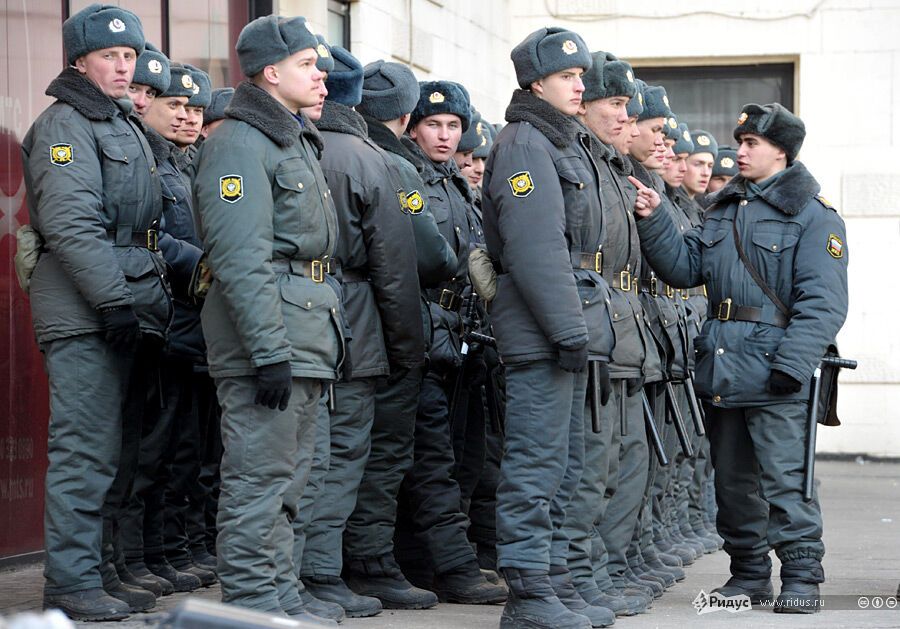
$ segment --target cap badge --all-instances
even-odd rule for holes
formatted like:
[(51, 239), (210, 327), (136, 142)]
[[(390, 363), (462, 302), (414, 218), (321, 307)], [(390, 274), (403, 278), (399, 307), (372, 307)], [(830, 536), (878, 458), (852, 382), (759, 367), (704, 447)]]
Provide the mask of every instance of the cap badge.
[(156, 74), (161, 74), (163, 68), (161, 62), (155, 59), (151, 59), (148, 63), (148, 69), (151, 73)]
[(643, 106), (644, 101), (643, 96), (644, 95), (640, 92), (637, 93), (639, 103)]
[(429, 102), (433, 104), (441, 103), (445, 101), (445, 96), (441, 92), (435, 91), (429, 97)]
[(727, 157), (723, 157), (720, 161), (720, 165), (724, 168), (732, 168), (734, 165), (734, 161), (731, 157), (725, 156)]
[(570, 55), (576, 53), (578, 50), (577, 46), (575, 42), (571, 40), (565, 40), (562, 45), (562, 49), (565, 54)]
[(483, 130), (482, 123), (478, 122), (476, 126), (476, 134), (479, 135), (483, 135)]
[(663, 99), (662, 99), (666, 107), (670, 107), (669, 101), (667, 95), (663, 95)]
[(745, 123), (749, 116), (746, 112), (742, 112), (739, 117), (737, 123), (739, 126)]
[(626, 77), (629, 82), (633, 83), (634, 81), (634, 76), (632, 71), (627, 69), (626, 73)]
[(670, 117), (667, 122), (669, 127), (673, 129), (676, 129), (678, 125), (677, 121), (674, 117)]
[(187, 89), (192, 89), (194, 84), (191, 76), (187, 74), (183, 74), (181, 80), (182, 86)]
[(683, 138), (686, 142), (690, 142), (691, 140), (689, 132), (685, 129), (683, 132), (682, 136)]
[(327, 48), (324, 44), (319, 44), (317, 47), (317, 54), (321, 57), (326, 58), (330, 56), (329, 52)]
[(120, 33), (126, 30), (126, 26), (124, 22), (119, 18), (115, 18), (109, 22), (108, 27), (111, 32), (116, 33)]
[(193, 88), (193, 94), (195, 95), (199, 94), (200, 90), (200, 86), (198, 84), (194, 83)]
[(704, 135), (700, 135), (696, 137), (697, 144), (698, 144), (702, 146), (709, 146), (710, 144), (710, 139), (708, 136)]

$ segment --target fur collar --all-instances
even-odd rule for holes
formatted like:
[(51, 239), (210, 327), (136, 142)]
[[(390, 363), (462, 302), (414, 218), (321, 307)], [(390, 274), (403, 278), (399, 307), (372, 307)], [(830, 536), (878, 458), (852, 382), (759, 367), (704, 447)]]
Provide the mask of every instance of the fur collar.
[[(821, 189), (819, 184), (800, 161), (794, 161), (773, 184), (762, 190), (760, 197), (771, 205), (789, 216), (797, 215)], [(721, 190), (709, 196), (708, 200), (709, 204), (718, 204), (745, 196), (746, 190), (745, 185), (746, 179), (738, 173)]]
[(529, 122), (543, 134), (559, 149), (565, 148), (573, 143), (583, 128), (574, 117), (565, 115), (548, 103), (537, 98), (530, 90), (518, 89), (513, 92), (510, 103), (506, 110), (505, 117), (508, 122)]
[(321, 117), (316, 125), (319, 130), (353, 135), (363, 139), (368, 137), (367, 125), (362, 116), (350, 107), (330, 100), (325, 99)]
[(301, 114), (302, 127), (296, 116), (262, 89), (246, 80), (239, 84), (225, 112), (226, 117), (243, 121), (257, 129), (281, 147), (290, 147), (302, 136), (312, 143), (320, 153), (324, 145), (321, 136), (306, 116)]
[(412, 139), (405, 135), (400, 140), (402, 144), (415, 158), (414, 162), (424, 182), (432, 183), (446, 176), (436, 170), (438, 165), (431, 161), (428, 157)]
[(158, 164), (167, 160), (178, 150), (175, 145), (153, 129), (148, 127), (145, 131), (145, 137)]
[(88, 119), (96, 121), (111, 119), (118, 114), (120, 110), (113, 99), (107, 96), (94, 84), (83, 76), (74, 68), (66, 68), (51, 82), (45, 93), (71, 106)]
[(422, 169), (422, 161), (420, 157), (412, 152), (389, 128), (380, 121), (370, 117), (363, 115), (363, 118), (367, 126), (369, 137), (374, 143), (385, 151), (399, 155), (414, 165), (418, 171)]

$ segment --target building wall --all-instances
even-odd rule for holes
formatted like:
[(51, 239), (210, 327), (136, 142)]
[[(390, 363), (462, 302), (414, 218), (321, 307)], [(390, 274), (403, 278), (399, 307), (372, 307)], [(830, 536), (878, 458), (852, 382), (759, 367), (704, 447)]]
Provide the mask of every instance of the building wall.
[[(900, 393), (900, 327), (893, 322), (899, 301), (892, 274), (900, 262), (900, 107), (900, 0), (767, 0), (739, 4), (708, 0), (671, 0), (665, 3), (616, 0), (501, 0), (495, 1), (361, 0), (352, 4), (352, 50), (364, 63), (380, 57), (411, 63), (418, 77), (459, 80), (469, 88), (476, 107), (491, 121), (500, 121), (515, 81), (508, 51), (527, 34), (545, 25), (563, 25), (579, 32), (593, 50), (605, 49), (633, 62), (640, 76), (640, 65), (696, 65), (790, 60), (796, 62), (796, 109), (807, 125), (808, 136), (800, 157), (820, 181), (823, 195), (832, 201), (846, 221), (850, 268), (850, 315), (838, 341), (843, 355), (860, 360), (859, 370), (843, 373), (840, 406), (844, 427), (819, 432), (819, 451), (838, 453), (862, 452), (877, 456), (900, 456)], [(310, 0), (293, 4), (324, 6), (323, 2)]]

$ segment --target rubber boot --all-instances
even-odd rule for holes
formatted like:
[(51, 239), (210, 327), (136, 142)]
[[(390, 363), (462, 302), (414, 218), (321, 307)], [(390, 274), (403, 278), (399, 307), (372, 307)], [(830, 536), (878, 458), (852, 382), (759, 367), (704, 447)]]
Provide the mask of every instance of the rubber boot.
[(500, 629), (591, 629), (591, 621), (586, 617), (570, 610), (559, 600), (551, 584), (548, 571), (510, 568), (501, 568), (509, 589), (509, 595), (501, 615)]

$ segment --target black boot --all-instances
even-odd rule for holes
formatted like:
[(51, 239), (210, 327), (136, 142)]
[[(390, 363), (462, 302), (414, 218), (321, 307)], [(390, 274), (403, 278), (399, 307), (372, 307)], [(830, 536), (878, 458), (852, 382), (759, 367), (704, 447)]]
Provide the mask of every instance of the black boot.
[(782, 589), (775, 603), (775, 613), (799, 613), (806, 614), (819, 612), (822, 605), (818, 584), (824, 582), (824, 571), (820, 560), (812, 558), (786, 560), (782, 562), (781, 571)]
[(345, 563), (345, 579), (348, 586), (356, 593), (364, 596), (378, 598), (385, 609), (428, 609), (438, 604), (438, 597), (433, 592), (413, 586), (406, 578), (392, 554), (387, 554), (377, 557), (347, 559)]
[(588, 618), (592, 627), (606, 627), (614, 624), (615, 620), (614, 610), (587, 602), (574, 587), (571, 575), (565, 566), (556, 566), (550, 565), (549, 576), (551, 585), (560, 601), (570, 610)]
[(367, 596), (361, 596), (350, 589), (340, 577), (323, 576), (303, 577), (302, 582), (309, 593), (319, 600), (339, 604), (344, 610), (347, 617), (354, 618), (374, 616), (382, 612), (383, 607), (378, 598)]
[(44, 610), (59, 609), (71, 619), (86, 621), (116, 621), (128, 618), (130, 611), (128, 604), (107, 594), (102, 588), (93, 588), (84, 590), (62, 594), (44, 594), (43, 601)]
[(163, 559), (153, 563), (147, 562), (146, 566), (149, 572), (169, 581), (173, 586), (176, 592), (191, 592), (201, 587), (201, 580), (195, 575), (176, 570), (167, 560)]
[(509, 595), (501, 616), (500, 629), (591, 629), (591, 622), (587, 617), (569, 610), (558, 598), (552, 586), (548, 572), (540, 570), (529, 570), (503, 567), (502, 571), (509, 587)]
[(507, 601), (507, 592), (503, 586), (489, 582), (482, 573), (476, 561), (472, 561), (447, 572), (436, 574), (434, 580), (434, 589), (440, 601), (464, 604), (488, 604), (501, 603)]
[(771, 580), (771, 560), (768, 555), (753, 557), (732, 557), (730, 565), (732, 577), (722, 586), (711, 591), (726, 597), (742, 595), (748, 595), (752, 604), (757, 605), (765, 601), (771, 601), (774, 596), (774, 592)]
[(119, 581), (115, 585), (104, 586), (104, 591), (112, 597), (124, 602), (129, 606), (131, 612), (143, 612), (152, 609), (156, 606), (156, 596), (150, 591), (139, 587), (126, 584)]

